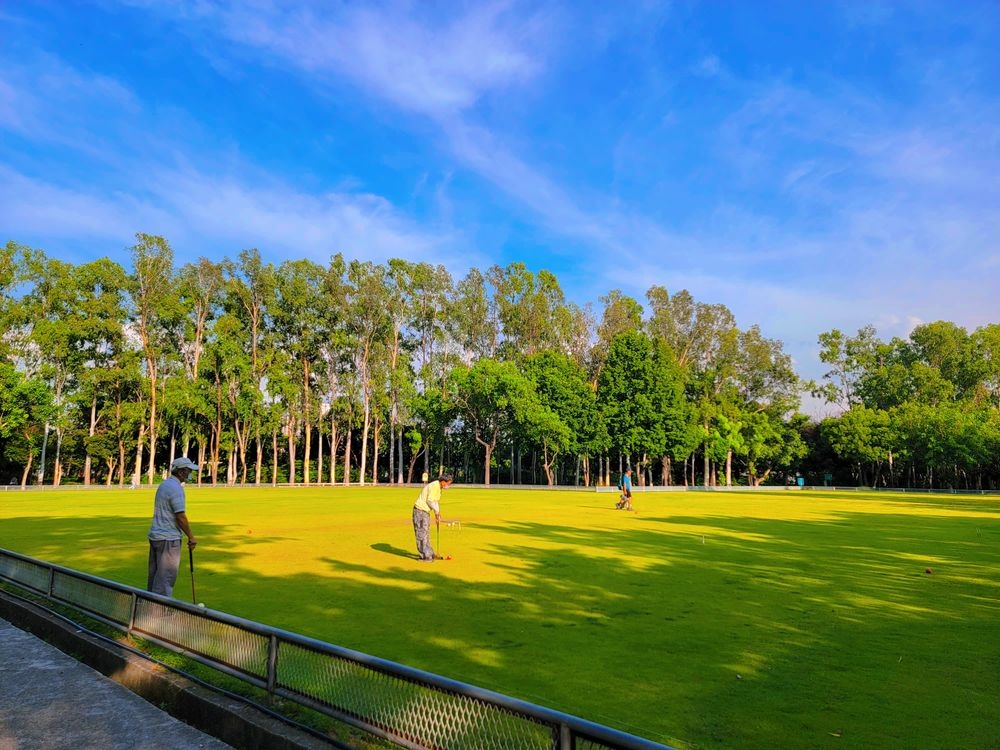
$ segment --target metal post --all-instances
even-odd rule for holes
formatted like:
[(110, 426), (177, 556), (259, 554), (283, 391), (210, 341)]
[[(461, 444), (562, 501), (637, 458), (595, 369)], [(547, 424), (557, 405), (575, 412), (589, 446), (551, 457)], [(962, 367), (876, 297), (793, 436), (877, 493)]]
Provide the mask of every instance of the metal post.
[(277, 682), (277, 669), (278, 641), (276, 635), (271, 634), (269, 639), (267, 669), (267, 691), (273, 695)]
[(127, 633), (131, 634), (134, 627), (135, 619), (137, 608), (138, 597), (135, 593), (131, 593), (131, 598), (130, 613)]
[(574, 745), (572, 733), (570, 727), (564, 723), (560, 723), (559, 728), (559, 736), (557, 744), (558, 750), (573, 750)]

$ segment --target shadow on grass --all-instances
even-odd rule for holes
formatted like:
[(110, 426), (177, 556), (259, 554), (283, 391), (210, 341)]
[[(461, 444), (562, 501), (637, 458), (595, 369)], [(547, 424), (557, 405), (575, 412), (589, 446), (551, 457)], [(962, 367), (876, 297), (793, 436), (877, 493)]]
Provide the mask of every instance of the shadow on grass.
[[(215, 608), (509, 694), (682, 747), (819, 747), (839, 741), (857, 747), (904, 747), (916, 735), (928, 747), (986, 747), (998, 740), (995, 708), (1000, 699), (1000, 521), (995, 517), (868, 513), (861, 507), (819, 520), (775, 520), (717, 514), (665, 516), (661, 509), (600, 530), (530, 521), (467, 525), (463, 540), (488, 574), (463, 579), (461, 563), (420, 566), (409, 552), (383, 541), (369, 547), (401, 560), (389, 568), (324, 556), (321, 571), (265, 576), (242, 565), (248, 539), (232, 536), (232, 527), (199, 523), (199, 535), (211, 542), (208, 572), (198, 571), (199, 587)], [(145, 584), (145, 520), (107, 518), (21, 518), (9, 520), (55, 563), (66, 544), (84, 550), (85, 571), (138, 586)], [(183, 565), (177, 591), (188, 584)], [(107, 542), (133, 538), (135, 546)]]
[(419, 555), (400, 548), (387, 543), (378, 543), (370, 545), (370, 548), (376, 551), (381, 552), (408, 559), (415, 560), (419, 559)]

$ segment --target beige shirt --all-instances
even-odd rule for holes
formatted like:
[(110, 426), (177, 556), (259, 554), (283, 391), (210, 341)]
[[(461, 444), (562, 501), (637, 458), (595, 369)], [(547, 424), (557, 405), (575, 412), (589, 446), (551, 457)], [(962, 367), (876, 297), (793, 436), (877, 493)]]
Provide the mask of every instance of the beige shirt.
[(422, 490), (415, 503), (414, 507), (422, 511), (429, 513), (433, 511), (436, 515), (440, 513), (439, 503), (442, 490), (440, 480), (435, 480), (425, 486)]

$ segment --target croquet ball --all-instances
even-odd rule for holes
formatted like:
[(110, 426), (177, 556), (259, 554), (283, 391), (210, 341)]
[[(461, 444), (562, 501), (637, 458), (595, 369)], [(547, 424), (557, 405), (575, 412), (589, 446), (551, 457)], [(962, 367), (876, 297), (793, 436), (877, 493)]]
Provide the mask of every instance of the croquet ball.
[(932, 574), (933, 572), (934, 571), (930, 568), (926, 568), (924, 572), (927, 574)]

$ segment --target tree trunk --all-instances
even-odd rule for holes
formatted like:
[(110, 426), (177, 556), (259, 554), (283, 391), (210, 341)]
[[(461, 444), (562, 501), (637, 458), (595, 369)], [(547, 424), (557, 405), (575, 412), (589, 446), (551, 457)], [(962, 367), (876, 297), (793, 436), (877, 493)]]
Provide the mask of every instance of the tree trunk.
[(372, 485), (378, 485), (378, 473), (379, 451), (380, 446), (379, 435), (381, 426), (378, 412), (374, 415), (372, 435), (373, 442), (372, 463)]
[(27, 479), (30, 473), (31, 468), (33, 463), (33, 453), (29, 453), (27, 461), (22, 475), (21, 485), (21, 490), (25, 490), (27, 483)]
[(145, 425), (141, 425), (140, 428), (137, 440), (135, 462), (133, 474), (133, 484), (137, 486), (141, 477), (142, 446), (145, 433)]
[(259, 486), (261, 484), (262, 476), (262, 467), (263, 451), (261, 435), (259, 428), (256, 432), (256, 453), (255, 476), (255, 485)]
[(323, 453), (324, 442), (321, 430), (322, 424), (321, 418), (317, 423), (317, 455), (316, 476), (318, 485), (323, 483), (324, 457), (324, 451)]
[(335, 484), (336, 476), (336, 454), (338, 441), (337, 440), (337, 427), (333, 409), (331, 409), (330, 416), (330, 459), (329, 480), (331, 485)]
[(202, 483), (203, 472), (206, 455), (206, 448), (204, 439), (202, 436), (198, 441), (198, 461), (199, 469), (197, 479), (197, 483), (200, 487)]
[(349, 424), (345, 435), (344, 458), (344, 485), (346, 486), (350, 484), (351, 471), (351, 452), (350, 452), (352, 436), (352, 430)]
[(278, 432), (277, 428), (272, 428), (272, 463), (271, 482), (272, 486), (276, 486), (277, 482), (278, 470)]
[[(707, 441), (703, 446), (704, 453), (703, 456), (703, 486), (711, 486), (711, 471), (710, 460), (707, 443)], [(706, 432), (708, 428), (707, 423), (705, 426)]]
[(288, 459), (288, 483), (294, 486), (297, 482), (296, 463), (296, 427), (294, 418), (290, 417), (287, 429)]
[(363, 427), (361, 453), (359, 472), (359, 482), (360, 486), (365, 486), (365, 475), (367, 468), (367, 455), (368, 435), (370, 427), (371, 416), (370, 399), (366, 392), (363, 401)]
[[(95, 393), (92, 399), (91, 403), (88, 434), (88, 437), (92, 439), (96, 432), (96, 410), (97, 398)], [(89, 450), (87, 450), (84, 463), (83, 476), (84, 486), (89, 486), (91, 482), (91, 475), (92, 459)]]
[(403, 427), (401, 423), (399, 426), (398, 445), (398, 460), (397, 464), (398, 482), (401, 486), (403, 483)]

